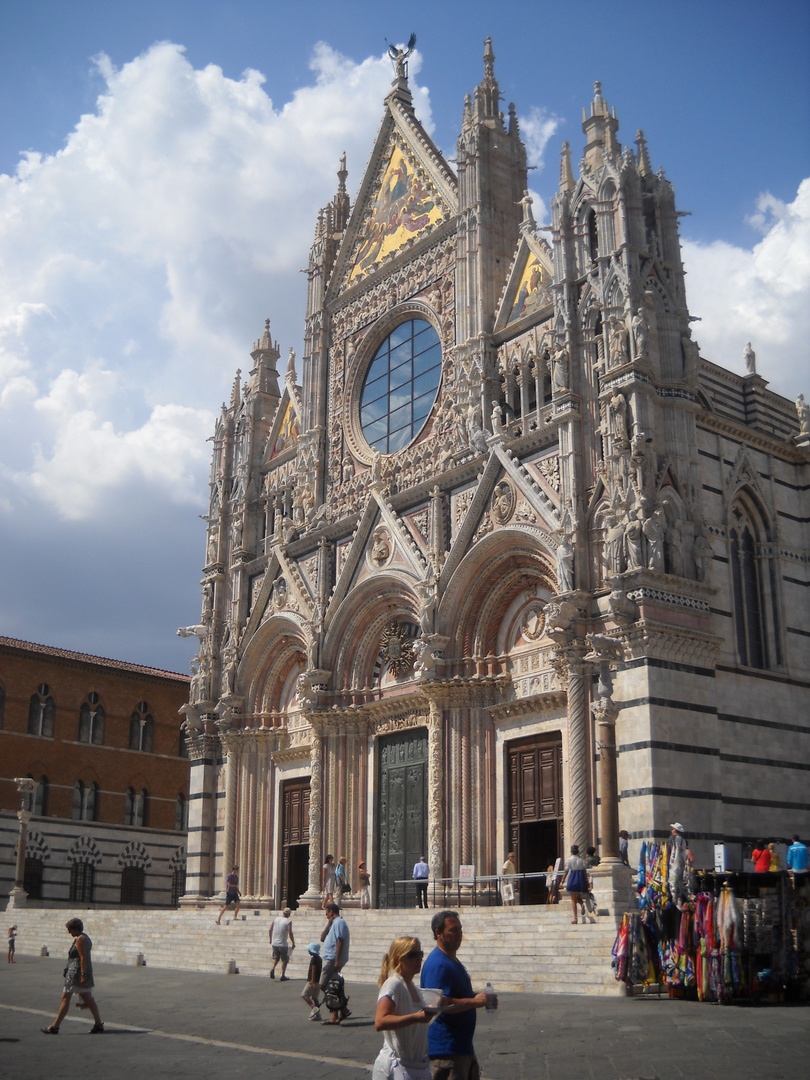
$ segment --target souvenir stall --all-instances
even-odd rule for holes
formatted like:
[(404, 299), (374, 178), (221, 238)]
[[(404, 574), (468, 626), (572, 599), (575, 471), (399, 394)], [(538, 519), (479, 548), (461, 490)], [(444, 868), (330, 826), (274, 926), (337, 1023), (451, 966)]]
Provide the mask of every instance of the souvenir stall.
[(739, 999), (782, 1001), (786, 992), (795, 997), (810, 997), (810, 883), (786, 873), (695, 872), (688, 851), (676, 842), (642, 843), (637, 880), (638, 912), (626, 913), (614, 945), (612, 964), (616, 978), (632, 988), (656, 986), (674, 996), (726, 1003)]

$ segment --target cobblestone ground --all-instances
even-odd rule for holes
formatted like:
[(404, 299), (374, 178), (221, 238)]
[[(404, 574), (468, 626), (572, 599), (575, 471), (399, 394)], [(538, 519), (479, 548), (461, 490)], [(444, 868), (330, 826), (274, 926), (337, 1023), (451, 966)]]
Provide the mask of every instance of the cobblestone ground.
[[(18, 956), (18, 963), (0, 969), (0, 1077), (31, 1080), (68, 1078), (185, 1077), (275, 1077), (286, 1080), (367, 1080), (382, 1038), (372, 1027), (376, 993), (372, 986), (351, 986), (350, 964), (346, 972), (352, 1016), (337, 1029), (308, 1022), (308, 1011), (300, 998), (302, 978), (286, 981), (96, 964), (96, 995), (108, 1031), (88, 1039), (89, 1015), (73, 1007), (57, 1038), (39, 1033), (53, 1019), (58, 1004), (64, 959)], [(600, 998), (506, 994), (494, 1016), (479, 1012), (475, 1042), (484, 1080), (741, 1080), (806, 1080), (810, 1058), (810, 1009), (803, 1006), (720, 1006), (654, 998)]]

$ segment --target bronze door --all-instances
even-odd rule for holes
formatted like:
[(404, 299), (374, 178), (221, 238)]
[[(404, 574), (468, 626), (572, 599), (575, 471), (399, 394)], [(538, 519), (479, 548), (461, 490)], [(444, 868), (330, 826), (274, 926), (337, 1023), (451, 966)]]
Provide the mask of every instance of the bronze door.
[[(545, 872), (564, 851), (563, 819), (562, 746), (560, 734), (553, 733), (547, 736), (537, 736), (508, 743), (508, 791), (509, 847), (516, 854), (518, 871), (522, 873)], [(541, 878), (522, 882), (519, 902), (526, 904), (545, 902), (547, 891)]]
[(293, 909), (298, 908), (298, 898), (308, 889), (310, 779), (285, 781), (282, 786), (282, 840), (281, 889), (280, 908), (287, 906)]
[(382, 908), (402, 905), (415, 901), (414, 887), (401, 883), (410, 881), (413, 867), (421, 855), (426, 855), (427, 821), (427, 730), (420, 728), (380, 738), (378, 744), (378, 778), (377, 821), (378, 842), (376, 886), (378, 907)]

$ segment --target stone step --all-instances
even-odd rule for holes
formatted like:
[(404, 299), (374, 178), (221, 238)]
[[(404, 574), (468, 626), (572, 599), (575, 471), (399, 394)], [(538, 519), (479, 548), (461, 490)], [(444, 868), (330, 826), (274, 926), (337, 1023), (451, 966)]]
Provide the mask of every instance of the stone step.
[[(51, 955), (66, 955), (70, 942), (64, 925), (67, 917), (80, 916), (92, 941), (95, 961), (134, 965), (140, 956), (151, 966), (186, 970), (226, 972), (235, 968), (242, 974), (267, 977), (271, 963), (268, 930), (274, 912), (243, 907), (238, 920), (225, 916), (220, 927), (214, 923), (219, 907), (213, 905), (176, 910), (27, 908), (15, 909), (19, 954), (39, 955), (44, 946)], [(591, 994), (614, 994), (622, 991), (611, 971), (611, 950), (621, 917), (601, 914), (592, 922), (570, 925), (570, 909), (550, 907), (461, 910), (465, 938), (459, 954), (477, 988), (490, 981), (498, 991)], [(425, 951), (432, 947), (430, 912), (411, 908), (380, 911), (347, 910), (344, 915), (351, 931), (351, 956), (346, 972), (347, 982), (376, 983), (384, 952), (394, 936), (419, 936)], [(287, 973), (294, 979), (304, 979), (308, 962), (306, 945), (319, 939), (325, 922), (322, 912), (302, 908), (295, 912), (292, 923), (297, 945)]]

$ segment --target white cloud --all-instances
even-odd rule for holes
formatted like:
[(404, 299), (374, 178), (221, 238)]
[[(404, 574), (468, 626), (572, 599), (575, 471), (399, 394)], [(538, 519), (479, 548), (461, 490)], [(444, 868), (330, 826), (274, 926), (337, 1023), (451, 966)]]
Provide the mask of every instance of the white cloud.
[[(58, 154), (25, 153), (14, 177), (0, 175), (0, 497), (8, 507), (18, 498), (40, 498), (65, 519), (91, 515), (116, 485), (148, 483), (171, 499), (185, 501), (194, 487), (203, 499), (212, 407), (227, 396), (236, 366), (248, 367), (250, 346), (268, 313), (281, 346), (301, 345), (305, 280), (296, 271), (305, 264), (317, 211), (335, 192), (340, 153), (347, 151), (351, 183), (358, 184), (393, 74), (387, 56), (353, 62), (322, 43), (312, 53), (313, 80), (279, 107), (266, 95), (263, 75), (248, 69), (239, 80), (229, 79), (214, 65), (195, 71), (176, 44), (160, 43), (118, 70), (104, 55), (95, 60), (106, 86), (93, 113), (83, 116)], [(421, 62), (416, 53), (410, 60), (411, 84), (420, 118), (431, 127), (429, 97), (414, 81)]]
[(801, 182), (794, 202), (786, 205), (765, 192), (758, 201), (756, 214), (749, 219), (764, 236), (750, 251), (719, 241), (706, 245), (684, 239), (683, 252), (691, 314), (701, 317), (694, 330), (705, 358), (739, 372), (744, 371), (742, 357), (744, 345), (750, 339), (757, 355), (757, 371), (769, 381), (772, 390), (790, 397), (810, 390), (808, 375), (808, 343), (810, 336), (810, 178)]

